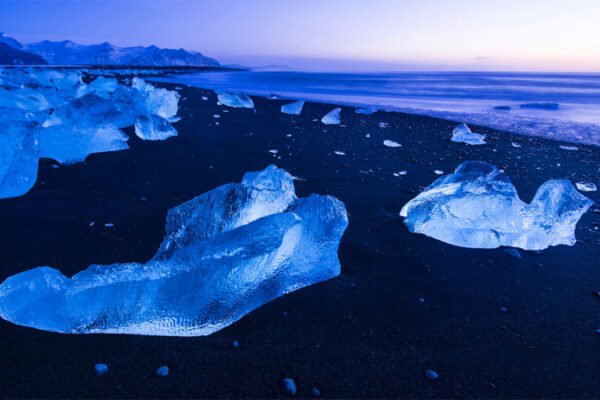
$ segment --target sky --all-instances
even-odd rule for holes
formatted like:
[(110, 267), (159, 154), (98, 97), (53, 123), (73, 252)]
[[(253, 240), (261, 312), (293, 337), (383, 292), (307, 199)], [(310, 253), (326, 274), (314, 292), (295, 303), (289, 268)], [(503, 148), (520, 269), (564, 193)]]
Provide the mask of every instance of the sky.
[(0, 30), (24, 43), (42, 40), (71, 40), (87, 44), (107, 41), (120, 46), (155, 44), (160, 47), (183, 48), (199, 51), (224, 63), (252, 66), (277, 66), (305, 70), (498, 70), (600, 72), (600, 0), (194, 0), (119, 0), (59, 1), (0, 0)]

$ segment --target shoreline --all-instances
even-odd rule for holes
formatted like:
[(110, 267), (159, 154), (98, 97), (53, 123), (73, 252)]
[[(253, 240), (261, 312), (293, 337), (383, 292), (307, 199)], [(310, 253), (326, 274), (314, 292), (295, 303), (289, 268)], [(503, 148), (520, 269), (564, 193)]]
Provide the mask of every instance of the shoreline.
[[(77, 397), (129, 398), (148, 397), (285, 397), (280, 379), (294, 377), (300, 397), (309, 397), (316, 386), (324, 398), (593, 397), (599, 392), (595, 335), (600, 275), (595, 260), (600, 259), (599, 192), (584, 194), (597, 203), (577, 224), (577, 245), (554, 247), (539, 253), (521, 251), (518, 259), (501, 249), (477, 250), (454, 247), (407, 231), (398, 213), (402, 206), (437, 178), (436, 169), (449, 173), (464, 160), (484, 160), (506, 170), (523, 200), (528, 202), (541, 183), (552, 178), (597, 182), (600, 147), (580, 144), (578, 152), (559, 149), (559, 142), (474, 126), (490, 139), (487, 145), (473, 146), (449, 141), (455, 122), (403, 113), (358, 114), (343, 106), (341, 126), (324, 126), (319, 120), (332, 106), (307, 101), (301, 116), (283, 115), (278, 108), (287, 101), (255, 98), (255, 110), (219, 107), (213, 91), (182, 87), (177, 136), (162, 142), (141, 141), (127, 128), (130, 150), (90, 155), (84, 163), (56, 168), (47, 160), (41, 160), (37, 184), (26, 196), (0, 200), (0, 280), (34, 266), (49, 265), (71, 275), (92, 265), (149, 260), (163, 237), (165, 213), (172, 207), (220, 185), (239, 181), (244, 172), (261, 169), (272, 162), (303, 180), (296, 181), (297, 195), (330, 194), (346, 203), (351, 221), (339, 248), (342, 276), (292, 293), (263, 306), (227, 328), (207, 337), (184, 338), (117, 335), (66, 335), (44, 332), (0, 322), (2, 380), (0, 390), (3, 398), (39, 397), (52, 398)], [(109, 373), (96, 377), (94, 365), (101, 362), (109, 365)], [(440, 379), (432, 383), (423, 376), (426, 369), (438, 371)], [(166, 364), (171, 372), (167, 378), (156, 377), (155, 369)], [(384, 147), (386, 138), (402, 144), (400, 148)], [(392, 175), (401, 169), (409, 172), (403, 178)], [(114, 230), (104, 228), (105, 223), (114, 223)], [(136, 202), (143, 195), (149, 202)]]

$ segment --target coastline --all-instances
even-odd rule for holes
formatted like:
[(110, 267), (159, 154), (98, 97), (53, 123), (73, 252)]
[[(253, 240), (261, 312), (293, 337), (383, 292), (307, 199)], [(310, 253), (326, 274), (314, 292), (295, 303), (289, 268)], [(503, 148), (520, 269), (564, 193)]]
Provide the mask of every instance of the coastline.
[[(51, 265), (71, 276), (89, 265), (148, 260), (163, 237), (166, 210), (224, 183), (239, 181), (244, 172), (260, 169), (273, 162), (301, 179), (295, 183), (299, 196), (315, 193), (335, 195), (347, 205), (351, 223), (340, 245), (341, 277), (293, 293), (263, 306), (224, 330), (207, 337), (179, 338), (114, 335), (63, 335), (37, 331), (0, 321), (2, 350), (0, 392), (3, 398), (36, 397), (283, 397), (280, 380), (288, 376), (296, 379), (300, 397), (309, 397), (314, 385), (325, 398), (390, 397), (594, 397), (599, 391), (595, 335), (600, 273), (593, 261), (600, 259), (600, 216), (597, 204), (580, 220), (576, 232), (578, 243), (572, 247), (561, 246), (516, 258), (501, 250), (460, 249), (407, 231), (398, 215), (401, 206), (436, 179), (435, 169), (449, 173), (464, 160), (484, 160), (506, 170), (523, 200), (529, 201), (541, 182), (555, 178), (597, 182), (600, 148), (581, 144), (577, 152), (559, 149), (560, 142), (473, 126), (473, 130), (489, 135), (488, 145), (470, 146), (449, 141), (455, 122), (404, 113), (355, 114), (352, 108), (342, 107), (342, 126), (324, 126), (319, 119), (334, 106), (307, 102), (301, 116), (282, 115), (278, 108), (287, 101), (255, 98), (255, 110), (218, 107), (215, 92), (185, 87), (181, 92), (179, 135), (164, 142), (143, 142), (128, 130), (130, 150), (91, 155), (85, 163), (57, 168), (43, 159), (35, 187), (23, 197), (0, 200), (0, 278), (40, 265)], [(98, 362), (108, 363), (110, 373), (97, 377), (92, 367)], [(424, 378), (423, 371), (434, 368), (442, 377), (433, 383)], [(154, 370), (165, 363), (172, 371), (167, 378), (156, 377)], [(397, 141), (403, 147), (390, 149), (382, 144), (385, 139)], [(585, 195), (598, 203), (600, 195), (595, 191)], [(398, 170), (407, 170), (407, 176), (394, 177)], [(114, 223), (114, 230), (104, 229), (104, 223)], [(236, 339), (241, 348), (231, 346)], [(148, 202), (137, 202), (142, 195)]]

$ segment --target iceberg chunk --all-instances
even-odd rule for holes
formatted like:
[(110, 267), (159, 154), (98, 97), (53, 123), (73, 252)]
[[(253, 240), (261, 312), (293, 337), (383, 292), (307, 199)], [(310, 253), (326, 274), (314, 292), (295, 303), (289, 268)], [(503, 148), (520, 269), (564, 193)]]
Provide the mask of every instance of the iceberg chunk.
[(39, 329), (65, 333), (115, 333), (149, 335), (188, 336), (207, 335), (231, 324), (258, 307), (278, 297), (301, 288), (340, 275), (340, 266), (337, 254), (339, 243), (348, 222), (344, 204), (333, 197), (314, 195), (299, 200), (295, 197), (292, 175), (274, 166), (270, 166), (264, 171), (246, 174), (242, 183), (221, 186), (170, 210), (167, 215), (166, 236), (155, 256), (145, 264), (129, 263), (102, 266), (94, 265), (70, 278), (49, 267), (39, 267), (10, 277), (0, 285), (0, 317), (14, 323)]
[(465, 124), (461, 123), (453, 130), (452, 134), (451, 141), (455, 142), (464, 143), (471, 145), (479, 145), (486, 144), (485, 139), (486, 135), (477, 133), (473, 133), (469, 127)]
[(154, 114), (166, 119), (169, 119), (176, 116), (178, 109), (178, 103), (181, 96), (175, 91), (169, 90), (162, 88), (157, 88), (150, 84), (146, 83), (143, 79), (135, 77), (132, 82), (132, 87), (138, 90), (145, 98), (145, 110), (147, 114)]
[(71, 164), (83, 161), (91, 154), (129, 149), (127, 142), (129, 138), (119, 129), (113, 125), (107, 124), (103, 126), (87, 127), (80, 128), (62, 125), (58, 125), (47, 128), (41, 130), (40, 137), (40, 157), (50, 158), (64, 164)]
[(252, 109), (254, 108), (254, 104), (252, 100), (248, 95), (241, 93), (217, 92), (218, 101), (224, 105), (229, 107), (238, 108), (245, 108)]
[(326, 125), (335, 125), (339, 124), (341, 120), (340, 116), (341, 112), (341, 108), (335, 108), (323, 117), (322, 116), (321, 122)]
[(300, 100), (298, 101), (293, 103), (287, 104), (281, 106), (281, 112), (285, 114), (294, 115), (300, 115), (302, 111), (305, 102), (304, 100)]
[(458, 166), (454, 173), (439, 178), (402, 208), (400, 215), (405, 217), (405, 223), (410, 231), (423, 234), (453, 245), (471, 248), (495, 248), (501, 246), (517, 247), (526, 250), (541, 250), (550, 246), (575, 244), (575, 227), (579, 219), (589, 208), (593, 202), (578, 192), (571, 182), (564, 180), (549, 180), (540, 186), (531, 203), (527, 204), (520, 199), (508, 176), (494, 166), (484, 162), (468, 161)]
[(177, 132), (168, 120), (156, 115), (152, 115), (148, 116), (141, 116), (136, 119), (134, 124), (135, 130), (135, 134), (142, 139), (147, 140), (165, 140), (170, 137), (177, 135)]
[(32, 128), (31, 123), (22, 122), (0, 123), (0, 198), (16, 197), (24, 194), (32, 188), (37, 178), (39, 154), (39, 141), (38, 132)]

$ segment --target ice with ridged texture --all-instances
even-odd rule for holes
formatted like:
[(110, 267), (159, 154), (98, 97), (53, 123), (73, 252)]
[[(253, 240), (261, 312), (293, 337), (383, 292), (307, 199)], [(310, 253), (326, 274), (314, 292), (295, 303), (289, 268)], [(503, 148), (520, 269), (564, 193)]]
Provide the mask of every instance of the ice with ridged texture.
[(108, 265), (94, 265), (70, 278), (49, 267), (39, 267), (10, 277), (0, 285), (0, 316), (13, 323), (44, 330), (66, 333), (111, 333), (177, 336), (198, 336), (210, 334), (231, 324), (258, 307), (278, 297), (306, 286), (336, 277), (341, 272), (336, 250), (348, 222), (344, 204), (333, 197), (316, 195), (300, 199), (295, 196), (292, 175), (274, 166), (269, 166), (265, 170), (246, 174), (241, 183), (221, 186), (170, 210), (167, 215), (165, 238), (155, 256), (145, 264), (131, 263)]
[(37, 176), (39, 153), (39, 139), (37, 131), (31, 128), (30, 123), (24, 122), (15, 122), (7, 123), (0, 123), (0, 198), (6, 198), (19, 196), (24, 194), (31, 189), (35, 183)]
[(322, 116), (321, 122), (326, 125), (335, 125), (340, 124), (341, 120), (341, 108), (336, 108), (327, 113), (323, 118)]
[(465, 124), (461, 123), (453, 130), (452, 134), (451, 141), (456, 142), (463, 143), (471, 145), (479, 145), (486, 144), (485, 137), (486, 139), (486, 135), (472, 132), (470, 128)]
[(488, 163), (476, 161), (467, 161), (459, 165), (454, 173), (439, 178), (403, 207), (400, 213), (405, 219), (405, 223), (410, 231), (423, 234), (456, 246), (472, 248), (494, 248), (502, 246), (516, 247), (526, 250), (541, 250), (550, 246), (575, 244), (575, 227), (580, 218), (591, 206), (593, 202), (578, 192), (572, 183), (566, 180), (549, 180), (539, 187), (531, 203), (527, 204), (520, 199), (510, 179), (503, 171)]
[(305, 102), (304, 100), (300, 100), (295, 102), (287, 104), (281, 106), (281, 112), (285, 114), (292, 115), (300, 115), (302, 111)]
[(134, 126), (135, 128), (135, 134), (142, 139), (147, 140), (165, 140), (170, 137), (177, 135), (177, 132), (168, 120), (156, 115), (151, 115), (147, 116), (141, 116), (136, 118)]
[(144, 108), (147, 114), (154, 114), (166, 119), (169, 119), (175, 117), (178, 111), (178, 104), (180, 96), (176, 91), (159, 88), (147, 83), (142, 78), (135, 77), (132, 81), (132, 87), (136, 89), (144, 98)]
[(216, 92), (218, 100), (223, 105), (234, 108), (244, 108), (253, 109), (254, 105), (253, 100), (247, 95), (243, 93), (220, 92)]
[(40, 144), (40, 157), (51, 158), (63, 164), (72, 164), (83, 161), (91, 154), (129, 149), (127, 142), (129, 138), (119, 129), (115, 125), (107, 124), (102, 126), (86, 127), (70, 127), (62, 125), (52, 126), (43, 130), (43, 139)]
[[(22, 68), (0, 68), (0, 142), (7, 144), (0, 150), (0, 198), (22, 195), (35, 184), (37, 173), (37, 161), (40, 157), (49, 158), (65, 164), (83, 161), (90, 154), (128, 149), (127, 136), (121, 129), (135, 125), (135, 132), (144, 140), (163, 140), (178, 134), (171, 123), (176, 121), (180, 95), (175, 91), (155, 87), (138, 78), (134, 78), (130, 86), (117, 79), (97, 76), (87, 84), (82, 81), (82, 71), (71, 71), (56, 69)], [(96, 75), (88, 70), (88, 76)]]

